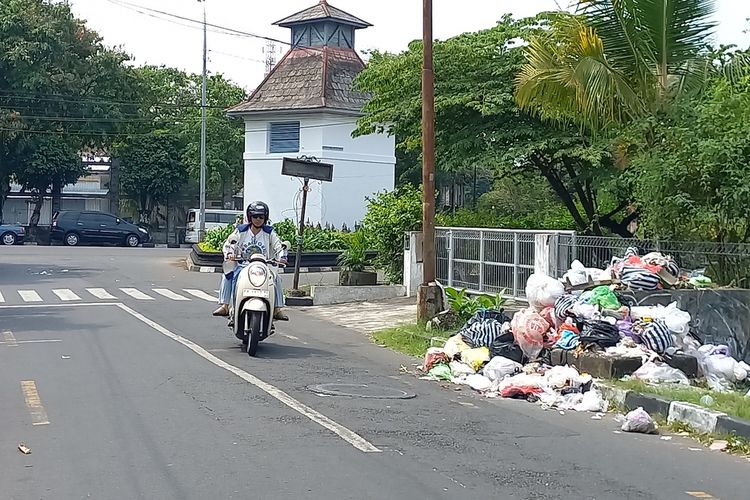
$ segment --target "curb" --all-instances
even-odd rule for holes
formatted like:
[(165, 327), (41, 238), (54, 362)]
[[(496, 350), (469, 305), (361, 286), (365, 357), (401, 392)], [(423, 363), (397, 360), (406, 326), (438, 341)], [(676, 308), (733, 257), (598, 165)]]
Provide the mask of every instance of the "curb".
[[(210, 273), (223, 273), (223, 267), (205, 266), (199, 266), (194, 264), (190, 255), (187, 256), (185, 261), (187, 270), (191, 272)], [(310, 273), (339, 272), (339, 267), (302, 267), (299, 272), (303, 274)], [(282, 274), (290, 274), (294, 273), (294, 268), (283, 268)]]
[(735, 417), (686, 402), (668, 400), (657, 395), (645, 394), (613, 387), (596, 380), (593, 385), (603, 394), (604, 398), (623, 406), (629, 410), (641, 407), (649, 413), (664, 415), (669, 423), (680, 422), (688, 425), (698, 432), (716, 434), (733, 434), (750, 440), (750, 421)]

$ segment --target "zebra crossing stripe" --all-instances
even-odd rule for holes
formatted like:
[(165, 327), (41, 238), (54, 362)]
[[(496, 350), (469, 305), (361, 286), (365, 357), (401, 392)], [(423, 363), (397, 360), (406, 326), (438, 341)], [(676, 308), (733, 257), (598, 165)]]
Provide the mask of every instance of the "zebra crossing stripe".
[(87, 288), (86, 291), (95, 297), (99, 299), (105, 300), (109, 300), (116, 299), (116, 297), (108, 293), (105, 289), (101, 288)]
[(177, 301), (187, 301), (191, 300), (168, 289), (156, 288), (152, 290), (158, 294), (170, 299)]
[(208, 301), (213, 302), (217, 301), (218, 297), (210, 295), (211, 294), (206, 293), (201, 290), (193, 289), (184, 289), (185, 292), (194, 297)]
[(153, 298), (146, 294), (135, 288), (121, 288), (120, 290), (124, 293), (135, 299), (140, 300), (154, 300)]
[(56, 289), (52, 292), (63, 301), (78, 301), (82, 299), (70, 289)]
[(22, 298), (24, 302), (41, 302), (43, 301), (40, 295), (36, 291), (32, 290), (18, 290), (18, 295)]
[(4, 303), (5, 301), (5, 300), (3, 296), (2, 292), (0, 292), (0, 303)]

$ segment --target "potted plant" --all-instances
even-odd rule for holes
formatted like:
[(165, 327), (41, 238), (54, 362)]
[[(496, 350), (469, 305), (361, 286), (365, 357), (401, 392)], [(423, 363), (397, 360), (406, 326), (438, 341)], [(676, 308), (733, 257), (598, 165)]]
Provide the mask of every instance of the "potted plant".
[(340, 268), (340, 284), (343, 286), (356, 286), (377, 285), (377, 272), (366, 271), (367, 239), (363, 231), (359, 230), (351, 235), (347, 249), (338, 257), (338, 264)]

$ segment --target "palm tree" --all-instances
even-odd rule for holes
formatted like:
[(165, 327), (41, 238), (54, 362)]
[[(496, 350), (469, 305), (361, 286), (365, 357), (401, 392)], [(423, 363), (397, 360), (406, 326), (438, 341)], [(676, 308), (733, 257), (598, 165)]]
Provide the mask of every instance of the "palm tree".
[(579, 0), (577, 14), (557, 13), (552, 15), (548, 26), (529, 41), (526, 51), (527, 61), (517, 79), (516, 99), (520, 107), (548, 119), (575, 123), (593, 133), (601, 132), (611, 126), (666, 109), (674, 99), (699, 89), (713, 69), (706, 47), (715, 25), (710, 20), (716, 0)]

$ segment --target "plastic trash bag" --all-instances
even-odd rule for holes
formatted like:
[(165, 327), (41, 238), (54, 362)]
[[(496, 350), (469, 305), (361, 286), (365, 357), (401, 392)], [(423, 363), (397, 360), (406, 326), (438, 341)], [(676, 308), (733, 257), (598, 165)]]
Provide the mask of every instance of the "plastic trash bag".
[(465, 350), (461, 352), (461, 361), (472, 368), (476, 372), (480, 370), (484, 364), (490, 360), (490, 350), (486, 347), (482, 347), (478, 348)]
[(544, 345), (544, 337), (551, 327), (549, 323), (533, 310), (527, 309), (517, 312), (514, 316), (511, 326), (516, 342), (527, 357), (532, 360), (537, 358)]
[(439, 380), (451, 381), (452, 375), (450, 367), (446, 364), (437, 364), (427, 373), (431, 376)]
[(492, 386), (492, 382), (486, 377), (482, 375), (478, 374), (472, 374), (467, 377), (464, 383), (469, 386), (473, 389), (480, 392), (485, 392), (489, 390)]
[(590, 277), (592, 280), (605, 279), (610, 277), (604, 270), (596, 268), (586, 268), (579, 260), (575, 260), (571, 263), (570, 270), (563, 276), (563, 280), (567, 280), (574, 286), (587, 283)]
[(620, 340), (620, 332), (616, 326), (608, 322), (604, 321), (584, 320), (580, 336), (580, 342), (586, 345), (595, 344), (604, 349), (616, 346)]
[(554, 307), (556, 300), (565, 293), (564, 285), (558, 280), (547, 275), (534, 273), (529, 278), (526, 285), (526, 297), (529, 303), (534, 309), (538, 311), (548, 307)]
[(544, 376), (546, 380), (546, 383), (549, 387), (559, 389), (569, 386), (576, 386), (575, 382), (578, 378), (580, 374), (575, 368), (568, 366), (555, 366), (546, 371)]
[(448, 340), (443, 348), (443, 350), (447, 355), (450, 359), (454, 359), (456, 355), (471, 348), (463, 341), (462, 336), (459, 334), (448, 339)]
[(424, 357), (423, 364), (422, 368), (424, 372), (429, 372), (433, 366), (439, 363), (448, 363), (450, 359), (443, 349), (433, 347), (433, 348), (428, 349)]
[(690, 384), (689, 380), (685, 373), (678, 369), (665, 364), (658, 364), (652, 361), (648, 361), (632, 374), (633, 378), (647, 382), (656, 383), (672, 383), (688, 385)]
[[(733, 357), (719, 353), (706, 356), (699, 360), (700, 366), (710, 388), (713, 390), (721, 392), (728, 392), (732, 390), (733, 383), (737, 381), (736, 375), (741, 375), (743, 370), (740, 368), (736, 371), (738, 367), (738, 363)], [(745, 371), (745, 378), (748, 376)]]
[(492, 358), (488, 364), (484, 368), (482, 372), (489, 380), (493, 381), (502, 380), (521, 371), (522, 367), (520, 363), (504, 357), (497, 356)]
[(451, 361), (449, 364), (453, 377), (458, 377), (475, 374), (473, 368), (460, 361)]
[(608, 286), (600, 286), (593, 289), (592, 293), (587, 302), (591, 304), (597, 305), (604, 309), (616, 310), (620, 309), (621, 305), (613, 291)]
[(629, 432), (649, 434), (653, 434), (657, 432), (656, 424), (649, 414), (641, 407), (640, 407), (630, 412), (624, 417), (624, 421), (621, 428), (625, 432)]
[(684, 335), (689, 333), (689, 325), (691, 320), (691, 316), (688, 312), (680, 310), (675, 303), (673, 303), (667, 306), (663, 320), (666, 325), (671, 332), (676, 335)]
[(604, 400), (601, 393), (598, 390), (594, 389), (583, 394), (582, 400), (572, 408), (578, 412), (606, 412), (608, 408), (608, 402)]
[(500, 383), (498, 389), (501, 396), (508, 398), (524, 395), (537, 394), (544, 392), (544, 382), (543, 378), (537, 375), (520, 374), (506, 379)]
[(511, 331), (508, 337), (504, 336), (495, 340), (490, 347), (491, 357), (503, 357), (519, 363), (523, 364), (525, 360), (525, 355), (519, 346), (515, 342), (514, 336)]

